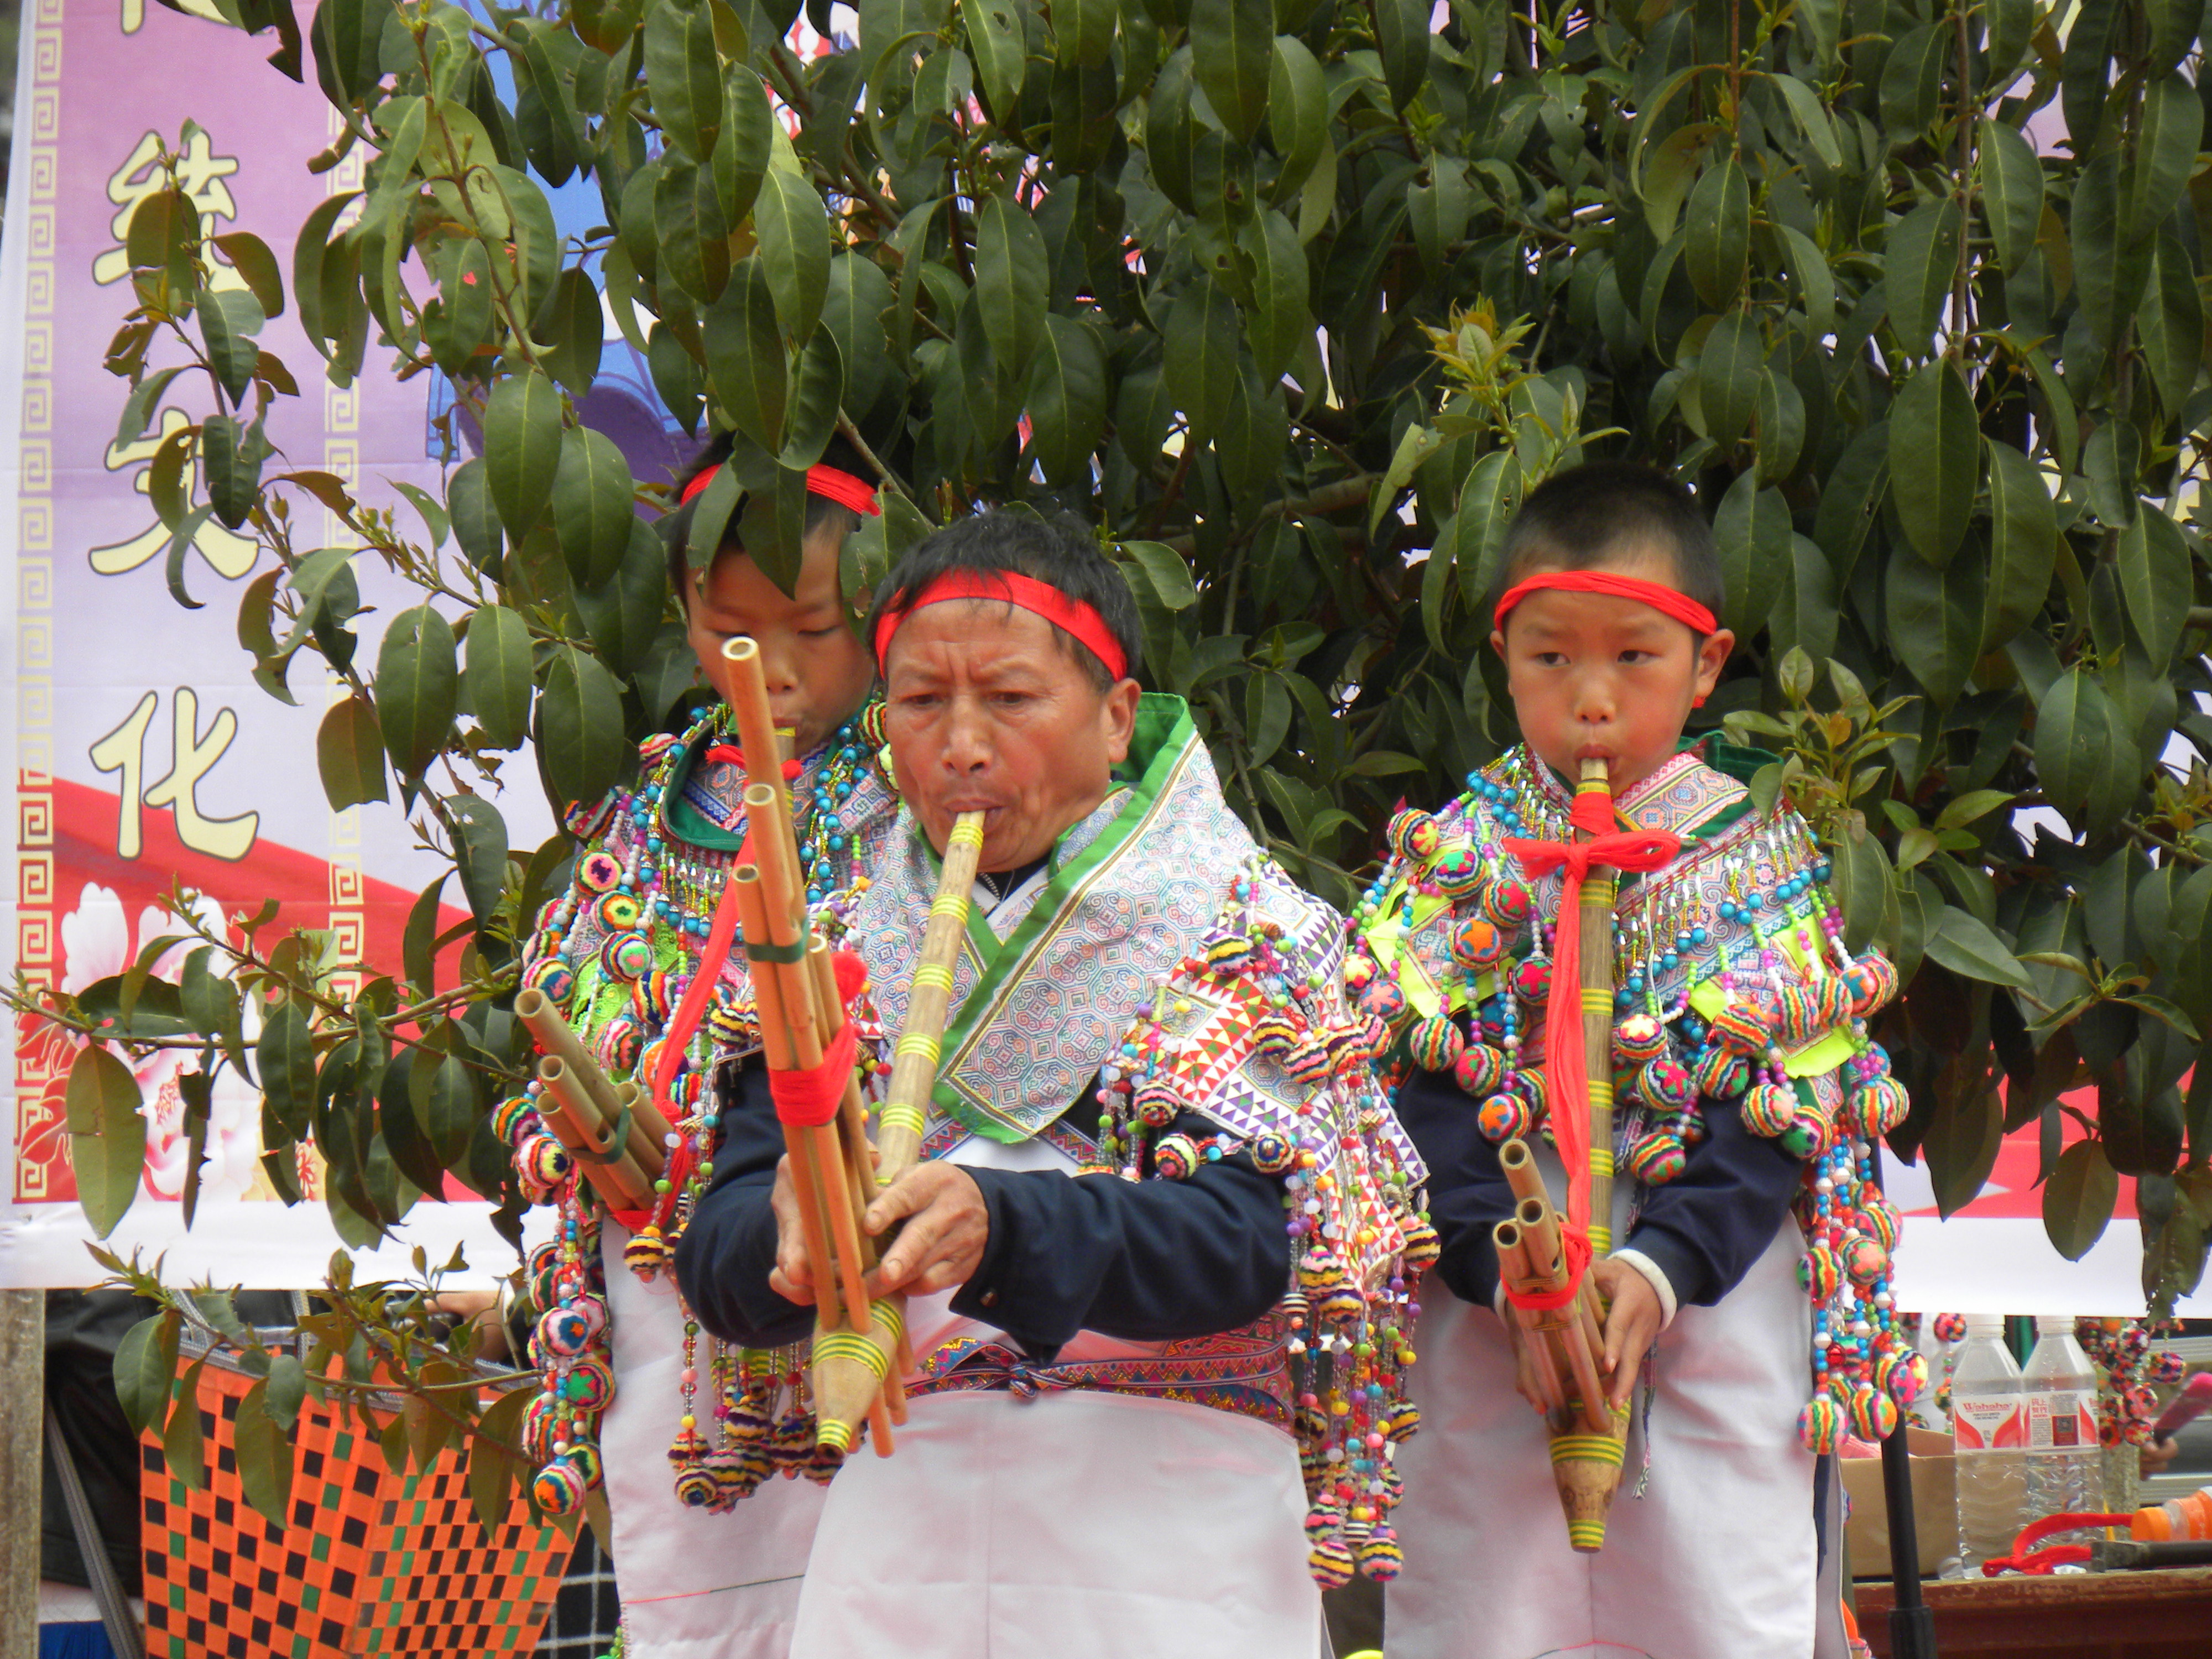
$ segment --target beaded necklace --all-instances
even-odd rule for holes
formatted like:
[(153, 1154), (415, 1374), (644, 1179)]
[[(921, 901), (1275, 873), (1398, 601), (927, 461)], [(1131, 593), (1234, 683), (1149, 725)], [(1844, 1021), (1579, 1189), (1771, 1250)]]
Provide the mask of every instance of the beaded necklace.
[[(563, 823), (580, 841), (599, 843), (580, 857), (570, 890), (541, 913), (522, 975), (561, 1008), (611, 1077), (653, 1077), (660, 1067), (668, 1020), (699, 970), (712, 919), (743, 835), (744, 811), (731, 786), (740, 779), (744, 757), (728, 744), (729, 711), (718, 705), (679, 737), (661, 734), (640, 747), (644, 771), (637, 786), (569, 809)], [(501, 1105), (494, 1123), (512, 1146), (525, 1194), (559, 1207), (557, 1237), (532, 1257), (531, 1291), (539, 1314), (530, 1350), (544, 1386), (524, 1417), (525, 1446), (543, 1462), (532, 1486), (539, 1504), (554, 1514), (572, 1514), (603, 1479), (596, 1425), (614, 1390), (597, 1201), (536, 1110), (541, 1085), (533, 1079), (523, 1093)], [(750, 1042), (754, 1024), (750, 982), (718, 981), (709, 1013), (690, 1034), (669, 1084), (667, 1161), (653, 1208), (624, 1250), (625, 1266), (649, 1279), (667, 1266), (690, 1213), (711, 1182), (720, 1111), (707, 1079), (714, 1052)], [(725, 1351), (709, 1358), (725, 1444), (711, 1452), (696, 1431), (696, 1322), (684, 1310), (684, 1417), (672, 1456), (682, 1501), (724, 1508), (747, 1489), (756, 1461), (737, 1438), (736, 1401), (759, 1397), (772, 1355), (755, 1365)], [(864, 764), (863, 716), (855, 716), (819, 752), (810, 784), (799, 795), (802, 858), (813, 899), (828, 889), (853, 838), (844, 816)], [(698, 845), (678, 828), (678, 808), (687, 807), (730, 842), (726, 847)], [(796, 785), (807, 769), (787, 761), (784, 776)]]

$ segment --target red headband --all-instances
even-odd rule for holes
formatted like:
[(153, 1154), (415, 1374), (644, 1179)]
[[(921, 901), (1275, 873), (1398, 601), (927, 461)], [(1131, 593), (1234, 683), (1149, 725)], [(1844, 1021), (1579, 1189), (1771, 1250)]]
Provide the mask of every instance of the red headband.
[(961, 599), (988, 599), (1004, 602), (1041, 617), (1068, 633), (1098, 658), (1115, 682), (1126, 678), (1128, 659), (1096, 607), (1073, 599), (1046, 583), (1014, 572), (961, 568), (946, 572), (928, 585), (906, 606), (886, 613), (878, 625), (875, 646), (880, 672), (884, 668), (889, 646), (897, 629), (914, 611), (928, 605)]
[(1494, 626), (1502, 632), (1509, 613), (1532, 592), (1547, 590), (1599, 593), (1632, 599), (1646, 605), (1703, 635), (1719, 631), (1713, 612), (1680, 592), (1655, 581), (1595, 570), (1540, 572), (1512, 587), (1500, 599), (1494, 615)]
[[(824, 465), (815, 465), (807, 471), (807, 492), (829, 499), (865, 516), (878, 516), (881, 514), (874, 487), (852, 474)], [(719, 466), (703, 470), (685, 484), (679, 496), (679, 506), (690, 503), (707, 489), (720, 470)]]

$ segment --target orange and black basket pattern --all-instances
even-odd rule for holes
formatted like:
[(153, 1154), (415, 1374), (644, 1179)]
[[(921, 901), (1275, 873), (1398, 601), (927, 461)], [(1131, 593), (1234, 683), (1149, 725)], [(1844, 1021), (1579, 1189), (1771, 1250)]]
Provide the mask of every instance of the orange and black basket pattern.
[(337, 1656), (529, 1655), (538, 1641), (574, 1545), (557, 1528), (534, 1521), (519, 1492), (495, 1534), (477, 1522), (468, 1495), (465, 1458), (448, 1446), (428, 1470), (393, 1476), (375, 1440), (322, 1406), (308, 1405), (299, 1416), (289, 1526), (276, 1528), (243, 1498), (234, 1450), (234, 1415), (252, 1380), (210, 1363), (203, 1371), (199, 1401), (207, 1480), (197, 1493), (168, 1474), (159, 1443), (150, 1434), (142, 1443), (143, 1542), (148, 1659), (337, 1659)]

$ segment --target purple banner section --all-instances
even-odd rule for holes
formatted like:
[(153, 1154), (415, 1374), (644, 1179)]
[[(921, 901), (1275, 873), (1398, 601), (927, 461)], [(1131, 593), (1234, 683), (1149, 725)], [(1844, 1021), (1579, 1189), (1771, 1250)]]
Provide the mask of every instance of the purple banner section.
[[(132, 210), (164, 183), (158, 159), (167, 144), (207, 231), (258, 234), (289, 276), (295, 230), (321, 199), (360, 187), (360, 153), (319, 175), (307, 165), (341, 130), (315, 85), (291, 82), (264, 61), (273, 43), (142, 0), (40, 0), (23, 18), (15, 155), (0, 259), (0, 534), (15, 611), (1, 671), (16, 847), (14, 901), (0, 922), (25, 981), (75, 990), (124, 969), (149, 940), (178, 930), (160, 903), (174, 882), (199, 892), (204, 921), (280, 901), (279, 926), (327, 930), (332, 960), (396, 964), (405, 910), (436, 866), (395, 805), (329, 811), (315, 775), (314, 733), (334, 691), (318, 660), (295, 662), (288, 707), (252, 684), (234, 629), (240, 593), (269, 556), (212, 520), (195, 537), (178, 580), (201, 610), (186, 610), (169, 592), (169, 540), (146, 495), (149, 466), (162, 437), (214, 409), (204, 374), (179, 374), (143, 437), (116, 441), (126, 385), (103, 368), (105, 348), (135, 303), (123, 243)], [(319, 1283), (337, 1237), (319, 1200), (284, 1207), (258, 1163), (258, 1097), (242, 1078), (219, 1078), (196, 1225), (182, 1226), (183, 1113), (173, 1055), (133, 1062), (148, 1101), (148, 1159), (139, 1195), (111, 1244), (170, 1253), (171, 1276), (287, 1286)], [(428, 537), (392, 483), (438, 489), (430, 376), (399, 384), (370, 347), (368, 368), (352, 386), (331, 385), (289, 307), (258, 337), (301, 389), (271, 410), (270, 471), (324, 470), (373, 505), (395, 504), (417, 538)], [(78, 1285), (99, 1278), (76, 1200), (62, 1093), (76, 1042), (27, 1021), (19, 1029), (11, 1097), (0, 1104), (0, 1285)], [(512, 1261), (481, 1204), (424, 1201), (372, 1272), (399, 1273), (415, 1243), (441, 1260), (462, 1243), (479, 1269)], [(550, 833), (526, 757), (501, 805), (520, 846)], [(328, 511), (295, 494), (297, 550), (344, 544)], [(386, 614), (409, 599), (371, 559), (355, 565), (365, 600)], [(157, 367), (190, 360), (180, 346), (158, 342), (149, 358)], [(368, 617), (362, 650), (373, 653), (380, 621)], [(156, 971), (174, 978), (184, 952), (173, 951)], [(298, 1173), (312, 1194), (319, 1171), (310, 1158)]]

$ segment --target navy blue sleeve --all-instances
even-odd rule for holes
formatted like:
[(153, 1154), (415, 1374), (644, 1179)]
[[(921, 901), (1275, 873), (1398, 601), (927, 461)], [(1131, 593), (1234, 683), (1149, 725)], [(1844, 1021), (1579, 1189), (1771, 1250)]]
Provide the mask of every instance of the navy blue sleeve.
[(716, 1073), (722, 1120), (712, 1184), (698, 1202), (677, 1250), (676, 1267), (680, 1289), (703, 1326), (719, 1338), (750, 1346), (772, 1348), (801, 1340), (813, 1330), (814, 1310), (787, 1301), (769, 1288), (768, 1277), (775, 1262), (776, 1228), (770, 1201), (777, 1165), (784, 1152), (783, 1135), (768, 1087), (766, 1071), (757, 1057), (731, 1075), (728, 1068)]
[(1802, 1179), (1804, 1163), (1784, 1151), (1778, 1139), (1754, 1135), (1743, 1126), (1736, 1103), (1707, 1099), (1703, 1103), (1707, 1138), (1687, 1152), (1684, 1172), (1674, 1180), (1647, 1190), (1641, 1215), (1624, 1244), (1645, 1255), (1663, 1270), (1680, 1304), (1713, 1305), (1731, 1291), (1772, 1243)]
[[(1261, 1317), (1288, 1291), (1291, 1261), (1281, 1182), (1255, 1169), (1242, 1153), (1201, 1165), (1188, 1180), (1127, 1181), (1115, 1175), (969, 1169), (991, 1212), (989, 1237), (979, 1269), (953, 1298), (953, 1311), (1002, 1328), (1034, 1355), (1047, 1357), (1083, 1328), (1131, 1340), (1172, 1340), (1235, 1329)], [(1211, 1121), (1187, 1114), (1174, 1127), (1197, 1139), (1216, 1132)]]
[(1396, 1115), (1429, 1169), (1428, 1211), (1439, 1238), (1440, 1255), (1432, 1270), (1455, 1295), (1475, 1306), (1493, 1308), (1499, 1275), (1492, 1229), (1511, 1215), (1515, 1203), (1494, 1146), (1479, 1130), (1476, 1103), (1445, 1073), (1416, 1069), (1397, 1095)]
[[(1231, 1330), (1261, 1316), (1288, 1290), (1291, 1261), (1280, 1182), (1240, 1154), (1204, 1165), (1189, 1180), (1129, 1182), (1115, 1176), (969, 1169), (989, 1211), (989, 1232), (979, 1269), (953, 1297), (953, 1310), (1004, 1329), (1035, 1355), (1048, 1358), (1081, 1328), (1133, 1340), (1165, 1340)], [(775, 1253), (775, 1224), (769, 1200), (783, 1144), (763, 1066), (755, 1060), (726, 1091), (714, 1184), (699, 1203), (676, 1255), (679, 1285), (705, 1328), (724, 1340), (766, 1347), (795, 1341), (812, 1329), (813, 1310), (787, 1302), (767, 1286)], [(1215, 1132), (1210, 1121), (1188, 1116), (1176, 1127), (1196, 1138)]]

